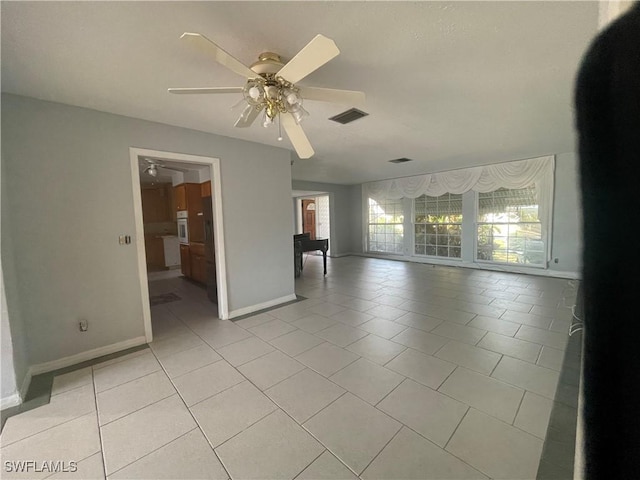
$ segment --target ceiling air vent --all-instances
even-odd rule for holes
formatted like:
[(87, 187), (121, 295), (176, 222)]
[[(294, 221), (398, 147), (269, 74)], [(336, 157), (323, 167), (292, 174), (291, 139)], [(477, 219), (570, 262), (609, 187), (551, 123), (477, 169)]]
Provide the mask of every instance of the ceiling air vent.
[(413, 161), (412, 159), (406, 158), (402, 157), (404, 158), (392, 159), (394, 160), (389, 160), (390, 163), (394, 163), (397, 164), (409, 162)]
[(365, 116), (369, 115), (369, 114), (360, 110), (355, 108), (350, 109), (345, 111), (328, 119), (339, 123), (344, 124), (350, 123)]

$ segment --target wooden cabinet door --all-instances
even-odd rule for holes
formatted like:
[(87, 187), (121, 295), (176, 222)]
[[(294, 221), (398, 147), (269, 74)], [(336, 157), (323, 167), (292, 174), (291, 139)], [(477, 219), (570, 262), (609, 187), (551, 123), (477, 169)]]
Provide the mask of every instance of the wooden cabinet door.
[(187, 210), (187, 201), (186, 184), (181, 184), (174, 187), (174, 189), (176, 206), (176, 210), (179, 211)]
[(211, 181), (208, 181), (201, 184), (201, 197), (205, 197), (213, 195), (212, 194), (211, 185)]
[(206, 283), (206, 260), (204, 256), (196, 254), (192, 254), (191, 257), (191, 276), (193, 280), (202, 283)]
[(170, 199), (166, 188), (163, 184), (158, 186), (143, 186), (141, 192), (142, 199), (143, 219), (144, 223), (152, 223), (170, 221), (171, 217), (169, 209), (169, 203)]
[(162, 239), (155, 235), (145, 235), (145, 245), (146, 261), (147, 267), (161, 268), (164, 267), (164, 248)]
[(180, 249), (181, 269), (182, 274), (187, 277), (191, 277), (191, 265), (189, 247), (188, 245), (180, 245)]
[(187, 183), (186, 186), (187, 206), (188, 214), (189, 236), (190, 243), (193, 242), (200, 243), (204, 241), (204, 222), (201, 192), (201, 184)]

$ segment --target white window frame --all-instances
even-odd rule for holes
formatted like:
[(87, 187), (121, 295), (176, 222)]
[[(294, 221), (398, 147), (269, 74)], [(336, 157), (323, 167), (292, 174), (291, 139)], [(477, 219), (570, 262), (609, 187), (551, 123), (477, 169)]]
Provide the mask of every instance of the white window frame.
[[(430, 259), (449, 260), (457, 262), (462, 262), (464, 254), (463, 252), (464, 248), (463, 242), (464, 240), (465, 222), (464, 207), (464, 194), (458, 194), (461, 196), (462, 208), (462, 219), (461, 223), (449, 223), (445, 224), (431, 223), (418, 223), (415, 221), (416, 217), (416, 200), (421, 197), (417, 197), (411, 200), (411, 233), (412, 231), (411, 240), (411, 256), (419, 258)], [(416, 225), (460, 225), (461, 232), (460, 233), (460, 257), (443, 256), (437, 255), (422, 254), (416, 253), (416, 234), (415, 229)], [(439, 198), (437, 197), (429, 196), (432, 198)]]
[[(473, 218), (474, 224), (474, 237), (473, 260), (475, 264), (486, 265), (509, 266), (520, 268), (524, 268), (547, 269), (547, 262), (543, 260), (542, 264), (524, 263), (503, 262), (492, 260), (478, 259), (478, 248), (479, 244), (478, 239), (478, 229), (479, 225), (494, 224), (498, 223), (504, 225), (509, 225), (513, 223), (509, 222), (504, 223), (500, 222), (478, 222), (479, 210), (479, 196), (478, 192), (475, 192), (474, 207), (475, 214)], [(515, 222), (512, 224), (519, 224), (536, 223), (540, 225), (541, 229), (541, 241), (543, 242), (544, 246), (543, 252), (546, 254), (548, 238), (546, 238), (542, 223), (539, 219), (538, 222)]]
[[(366, 221), (364, 227), (365, 233), (365, 237), (364, 241), (365, 245), (365, 252), (370, 254), (381, 255), (404, 256), (407, 249), (407, 237), (406, 233), (407, 227), (407, 220), (406, 209), (407, 203), (405, 198), (393, 201), (400, 201), (402, 207), (403, 223), (372, 224), (370, 220), (370, 211), (369, 200), (373, 200), (374, 202), (379, 203), (375, 199), (365, 196), (365, 203), (364, 208)], [(370, 229), (371, 225), (400, 225), (403, 227), (402, 242), (402, 250), (399, 252), (391, 252), (387, 251), (371, 250), (370, 241)]]

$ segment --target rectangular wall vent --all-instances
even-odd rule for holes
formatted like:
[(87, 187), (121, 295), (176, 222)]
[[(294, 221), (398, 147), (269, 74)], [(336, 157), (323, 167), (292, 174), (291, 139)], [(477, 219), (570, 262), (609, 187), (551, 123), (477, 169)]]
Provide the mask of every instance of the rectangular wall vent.
[(342, 124), (349, 123), (366, 116), (370, 114), (355, 108), (350, 109), (345, 111), (328, 119)]
[(410, 162), (414, 160), (407, 158), (402, 157), (404, 158), (392, 159), (394, 160), (389, 160), (390, 163), (397, 163), (395, 164)]

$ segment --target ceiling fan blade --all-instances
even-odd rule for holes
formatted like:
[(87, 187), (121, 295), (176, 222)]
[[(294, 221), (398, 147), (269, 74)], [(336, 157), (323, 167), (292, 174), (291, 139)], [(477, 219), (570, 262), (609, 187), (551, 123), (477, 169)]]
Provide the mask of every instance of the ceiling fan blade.
[(340, 53), (340, 52), (333, 40), (319, 34), (313, 39), (288, 62), (276, 75), (282, 77), (289, 82), (296, 83), (329, 61)]
[(243, 89), (242, 87), (205, 87), (203, 88), (168, 88), (168, 92), (176, 94), (207, 94), (230, 93), (242, 93)]
[(310, 143), (301, 126), (295, 122), (295, 120), (291, 114), (280, 114), (280, 121), (298, 156), (302, 159), (310, 158), (315, 153)]
[(247, 105), (239, 118), (234, 125), (234, 127), (245, 128), (251, 126), (259, 114), (259, 111), (254, 107), (250, 105)]
[(364, 92), (313, 87), (301, 87), (301, 95), (304, 100), (311, 100), (335, 103), (345, 105), (357, 107), (363, 106), (365, 101), (365, 96)]
[(223, 65), (235, 73), (246, 78), (256, 78), (258, 75), (242, 63), (202, 34), (186, 32), (179, 38), (188, 40), (202, 50), (213, 54), (217, 62)]

